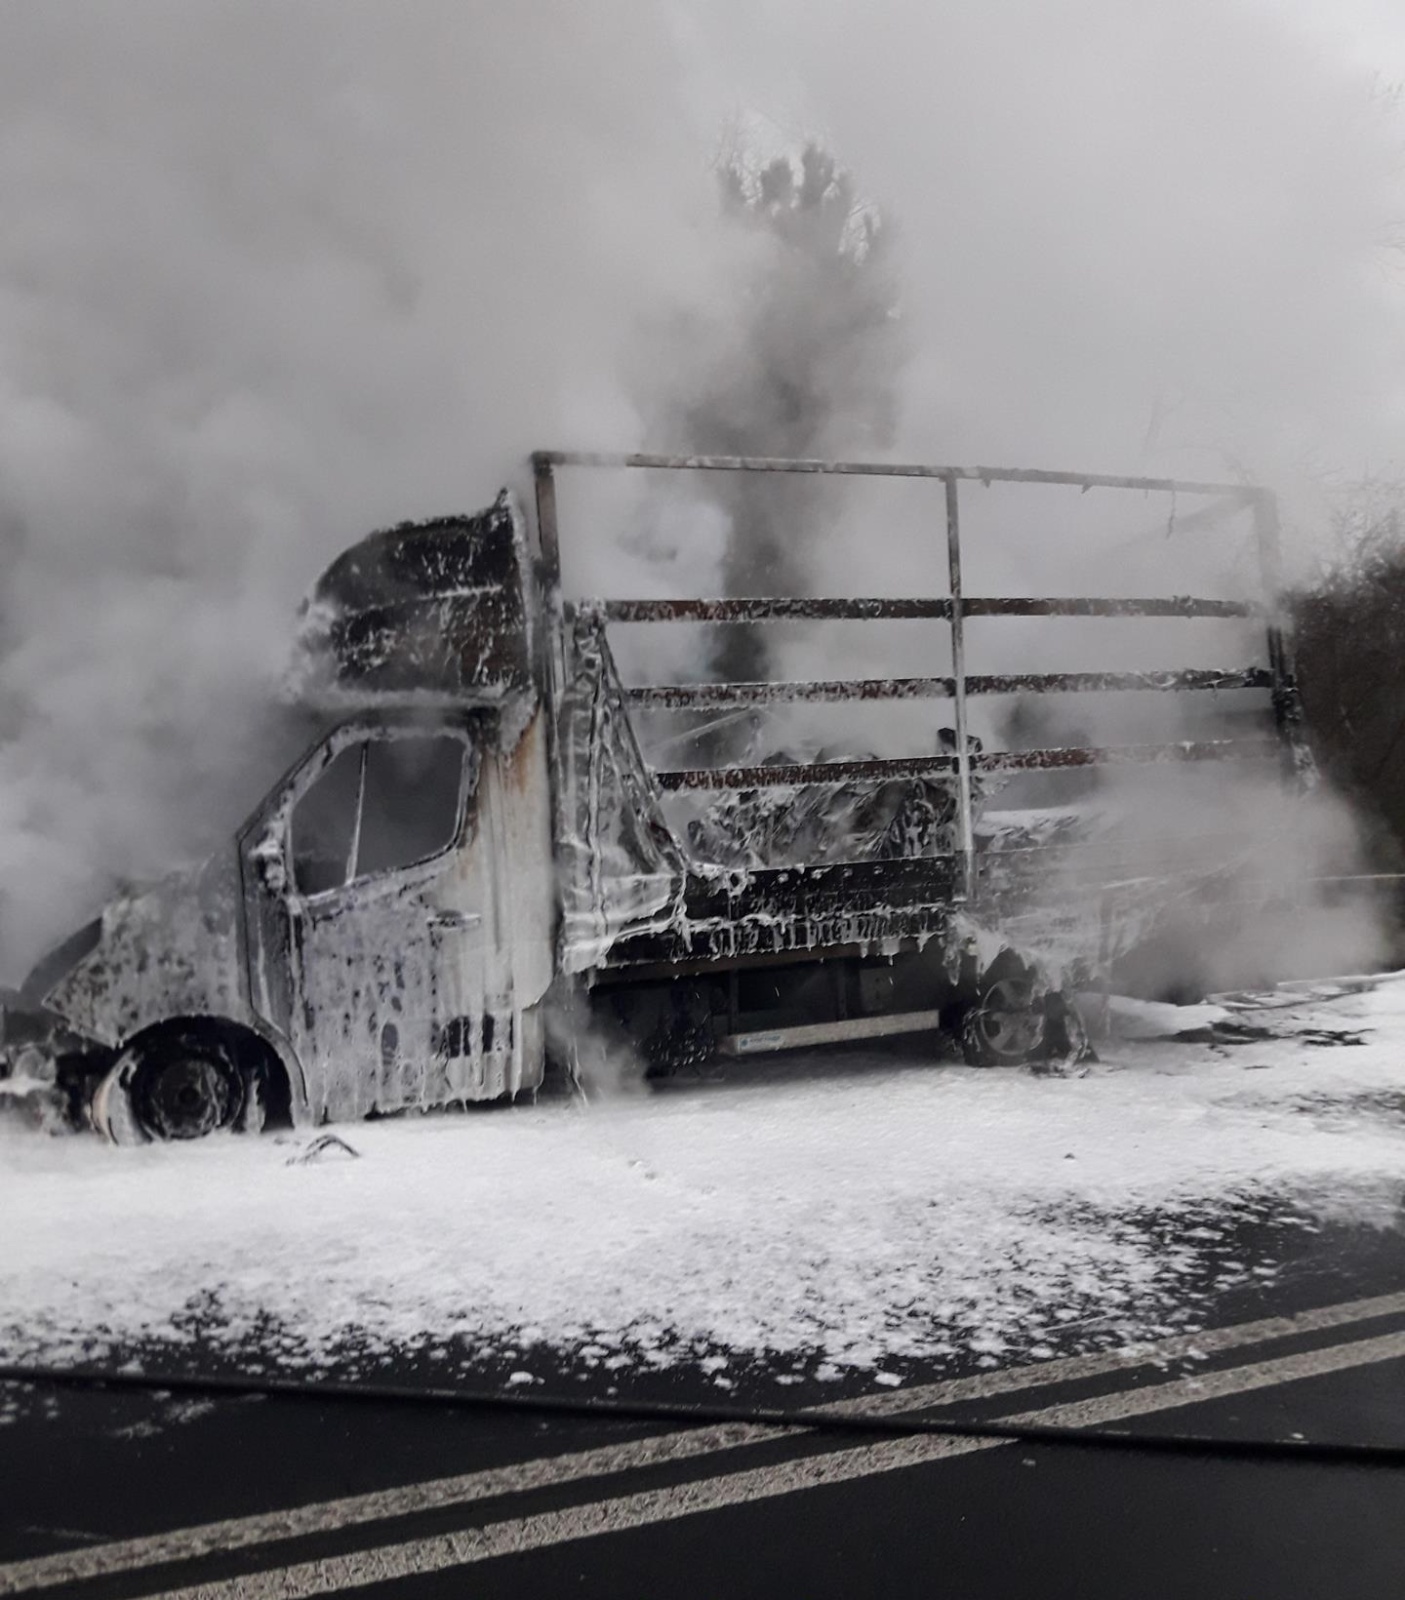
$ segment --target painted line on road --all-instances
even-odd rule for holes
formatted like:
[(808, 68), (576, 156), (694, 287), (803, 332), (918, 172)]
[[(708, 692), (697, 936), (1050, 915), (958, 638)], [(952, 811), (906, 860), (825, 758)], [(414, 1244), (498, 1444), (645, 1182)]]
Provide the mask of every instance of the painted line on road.
[(1037, 1365), (1022, 1365), (923, 1386), (898, 1388), (826, 1405), (823, 1409), (840, 1413), (886, 1416), (939, 1406), (998, 1397), (1021, 1389), (1074, 1382), (1187, 1357), (1209, 1357), (1246, 1346), (1331, 1330), (1374, 1318), (1405, 1313), (1405, 1291), (1335, 1304), (1299, 1313), (1170, 1337), (1158, 1342), (1051, 1360)]
[(258, 1515), (216, 1522), (0, 1566), (0, 1596), (16, 1595), (100, 1577), (446, 1508), (711, 1454), (781, 1436), (787, 1431), (738, 1423), (685, 1430), (624, 1443), (550, 1457)]
[[(780, 1464), (501, 1521), (487, 1526), (315, 1560), (163, 1592), (152, 1600), (291, 1600), (428, 1575), (494, 1558), (643, 1527), (994, 1448), (1007, 1448), (1016, 1441), (925, 1435), (827, 1453)], [(1133, 1390), (1046, 1408), (1000, 1420), (1049, 1425), (1093, 1426), (1405, 1357), (1405, 1333), (1396, 1333)]]
[[(358, 1495), (94, 1546), (0, 1566), (0, 1595), (11, 1595), (404, 1516), (755, 1445), (781, 1436), (783, 1430), (738, 1423), (696, 1428)], [(856, 1398), (823, 1407), (841, 1413), (887, 1415), (996, 1397), (1028, 1389), (1078, 1381), (1185, 1356), (1208, 1355), (1405, 1312), (1405, 1291), (1184, 1335), (1146, 1345), (1052, 1360)]]

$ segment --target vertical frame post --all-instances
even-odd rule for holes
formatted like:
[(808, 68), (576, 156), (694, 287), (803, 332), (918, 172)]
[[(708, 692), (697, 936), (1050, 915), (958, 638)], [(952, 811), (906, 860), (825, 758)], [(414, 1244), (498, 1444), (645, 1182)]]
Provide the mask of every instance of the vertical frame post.
[(557, 502), (553, 465), (549, 459), (538, 453), (533, 458), (538, 546), (538, 577), (541, 589), (546, 635), (543, 641), (548, 692), (554, 720), (564, 679), (563, 640), (563, 620)]
[(565, 689), (565, 621), (562, 601), (556, 490), (552, 461), (539, 453), (532, 457), (536, 507), (537, 551), (537, 577), (541, 595), (542, 615), (538, 625), (543, 635), (534, 654), (542, 675), (545, 694), (548, 780), (557, 841), (566, 837), (570, 786), (562, 765), (567, 753), (563, 752), (560, 725), (562, 701)]
[(958, 487), (954, 474), (944, 478), (951, 617), (950, 627), (955, 735), (956, 743), (960, 896), (965, 902), (973, 899), (976, 885), (970, 756), (967, 729), (966, 681)]
[(1269, 490), (1257, 490), (1253, 500), (1254, 531), (1264, 592), (1268, 606), (1267, 649), (1272, 682), (1271, 695), (1276, 730), (1282, 743), (1284, 777), (1291, 783), (1311, 782), (1312, 763), (1303, 733), (1301, 710), (1293, 667), (1291, 645), (1285, 629), (1281, 597), (1280, 527), (1276, 496)]
[(543, 579), (554, 586), (559, 594), (560, 572), (559, 540), (555, 480), (552, 462), (541, 452), (532, 457), (535, 487), (539, 550), (543, 571)]

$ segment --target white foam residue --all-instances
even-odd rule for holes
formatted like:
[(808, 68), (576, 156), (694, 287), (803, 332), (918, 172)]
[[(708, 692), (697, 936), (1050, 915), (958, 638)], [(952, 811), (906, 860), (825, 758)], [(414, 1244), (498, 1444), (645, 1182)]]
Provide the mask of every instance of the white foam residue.
[[(1274, 1263), (1240, 1256), (1235, 1225), (1271, 1197), (1293, 1204), (1304, 1221), (1375, 1205), (1405, 1173), (1405, 983), (1270, 1015), (1277, 1036), (1240, 1045), (1113, 1041), (1087, 1077), (1053, 1078), (875, 1057), (811, 1072), (793, 1064), (736, 1068), (727, 1083), (679, 1093), (369, 1123), (355, 1129), (362, 1161), (288, 1165), (289, 1144), (269, 1138), (114, 1151), (90, 1139), (9, 1135), (0, 1142), (0, 1213), (11, 1220), (0, 1265), (0, 1343), (8, 1356), (93, 1357), (132, 1339), (179, 1339), (203, 1306), (213, 1337), (238, 1342), (265, 1317), (288, 1329), (287, 1351), (327, 1358), (351, 1328), (370, 1352), (459, 1339), (468, 1350), (562, 1347), (611, 1370), (699, 1359), (722, 1349), (826, 1372), (970, 1350), (1032, 1349), (1094, 1321), (1123, 1339), (1155, 1337), (1172, 1307), (1193, 1318), (1198, 1301)], [(1355, 1048), (1324, 1048), (1299, 1034), (1326, 1024), (1363, 1035)]]
[(1209, 1028), (1231, 1020), (1231, 1012), (1217, 1004), (1175, 1005), (1134, 999), (1115, 995), (1108, 998), (1106, 1009), (1107, 1022), (1111, 1032), (1119, 1038), (1129, 1040), (1168, 1038)]

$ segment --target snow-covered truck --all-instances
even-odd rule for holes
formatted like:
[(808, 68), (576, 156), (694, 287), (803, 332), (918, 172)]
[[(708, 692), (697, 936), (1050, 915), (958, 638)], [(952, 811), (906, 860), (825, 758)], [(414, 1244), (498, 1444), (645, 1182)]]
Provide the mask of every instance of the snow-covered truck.
[[(1043, 472), (792, 460), (539, 453), (534, 456), (535, 518), (505, 491), (487, 512), (394, 527), (355, 544), (326, 571), (302, 612), (298, 695), (317, 723), (311, 745), (215, 858), (120, 900), (46, 956), (4, 1006), (0, 1071), (10, 1098), (38, 1107), (55, 1125), (92, 1126), (119, 1142), (322, 1122), (530, 1095), (554, 1066), (578, 1074), (593, 1053), (619, 1051), (653, 1074), (803, 1045), (942, 1031), (977, 1065), (1019, 1064), (1081, 1049), (1080, 1025), (1062, 990), (1108, 954), (1110, 910), (1129, 880), (1105, 860), (1075, 919), (1098, 938), (1051, 963), (1040, 947), (1040, 914), (1068, 917), (1070, 888), (1052, 869), (1082, 842), (1070, 807), (997, 814), (982, 805), (984, 787), (1011, 774), (1233, 760), (1302, 773), (1295, 695), (1284, 634), (1271, 605), (1277, 520), (1272, 495), (1255, 487)], [(557, 504), (561, 470), (604, 467), (648, 472), (833, 474), (930, 480), (950, 583), (933, 598), (564, 599)], [(1268, 602), (1193, 598), (986, 598), (962, 591), (961, 487), (995, 483), (1166, 493), (1203, 520), (1247, 515), (1263, 562)], [(674, 623), (763, 626), (831, 621), (925, 621), (945, 630), (950, 650), (938, 676), (626, 686), (616, 666), (611, 630)], [(1250, 618), (1265, 647), (1256, 664), (1170, 671), (970, 674), (965, 663), (969, 620), (1012, 618)], [(690, 768), (651, 765), (635, 726), (641, 712), (675, 716), (843, 701), (936, 700), (946, 722), (915, 755), (732, 758)], [(1248, 697), (1256, 709), (1204, 739), (986, 750), (967, 726), (974, 696), (1037, 692)]]

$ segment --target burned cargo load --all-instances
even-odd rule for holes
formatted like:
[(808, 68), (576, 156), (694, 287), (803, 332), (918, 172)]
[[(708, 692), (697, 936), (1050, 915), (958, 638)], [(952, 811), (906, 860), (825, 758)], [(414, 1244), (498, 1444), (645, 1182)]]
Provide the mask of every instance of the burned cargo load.
[[(1272, 544), (1272, 498), (1241, 486), (884, 464), (539, 453), (533, 460), (537, 514), (531, 524), (508, 492), (483, 513), (398, 525), (355, 544), (319, 580), (300, 614), (293, 691), (313, 724), (305, 750), (214, 860), (108, 908), (94, 930), (56, 950), (4, 1012), (3, 1070), (48, 1095), (61, 1120), (89, 1122), (115, 1141), (175, 1138), (531, 1096), (554, 1068), (578, 1079), (603, 1051), (654, 1075), (695, 1069), (719, 1058), (906, 1033), (938, 1035), (976, 1065), (1012, 1065), (1077, 1056), (1085, 1041), (1070, 996), (1157, 914), (1170, 869), (1098, 850), (1108, 805), (1032, 805), (1019, 787), (1048, 772), (1166, 770), (1233, 761), (1302, 781), (1288, 645), (1268, 608), (1226, 599), (972, 597), (962, 589), (961, 486), (1004, 482), (1199, 497), (1213, 516), (1247, 516), (1264, 551)], [(568, 599), (562, 594), (557, 478), (565, 469), (794, 473), (927, 479), (944, 513), (948, 592), (924, 597)], [(621, 678), (611, 632), (672, 622), (727, 625), (896, 619), (929, 622), (949, 646), (922, 677), (638, 684)], [(978, 674), (966, 668), (967, 620), (1010, 618), (1240, 618), (1263, 639), (1260, 660), (1215, 669)], [(647, 717), (855, 702), (932, 702), (922, 747), (902, 756), (780, 742), (720, 764), (667, 765), (640, 729)], [(979, 696), (1046, 693), (1119, 697), (1249, 695), (1259, 710), (1206, 735), (1102, 744), (1066, 737), (994, 749), (971, 728)], [(1222, 863), (1207, 860), (1197, 879), (1223, 881)]]

